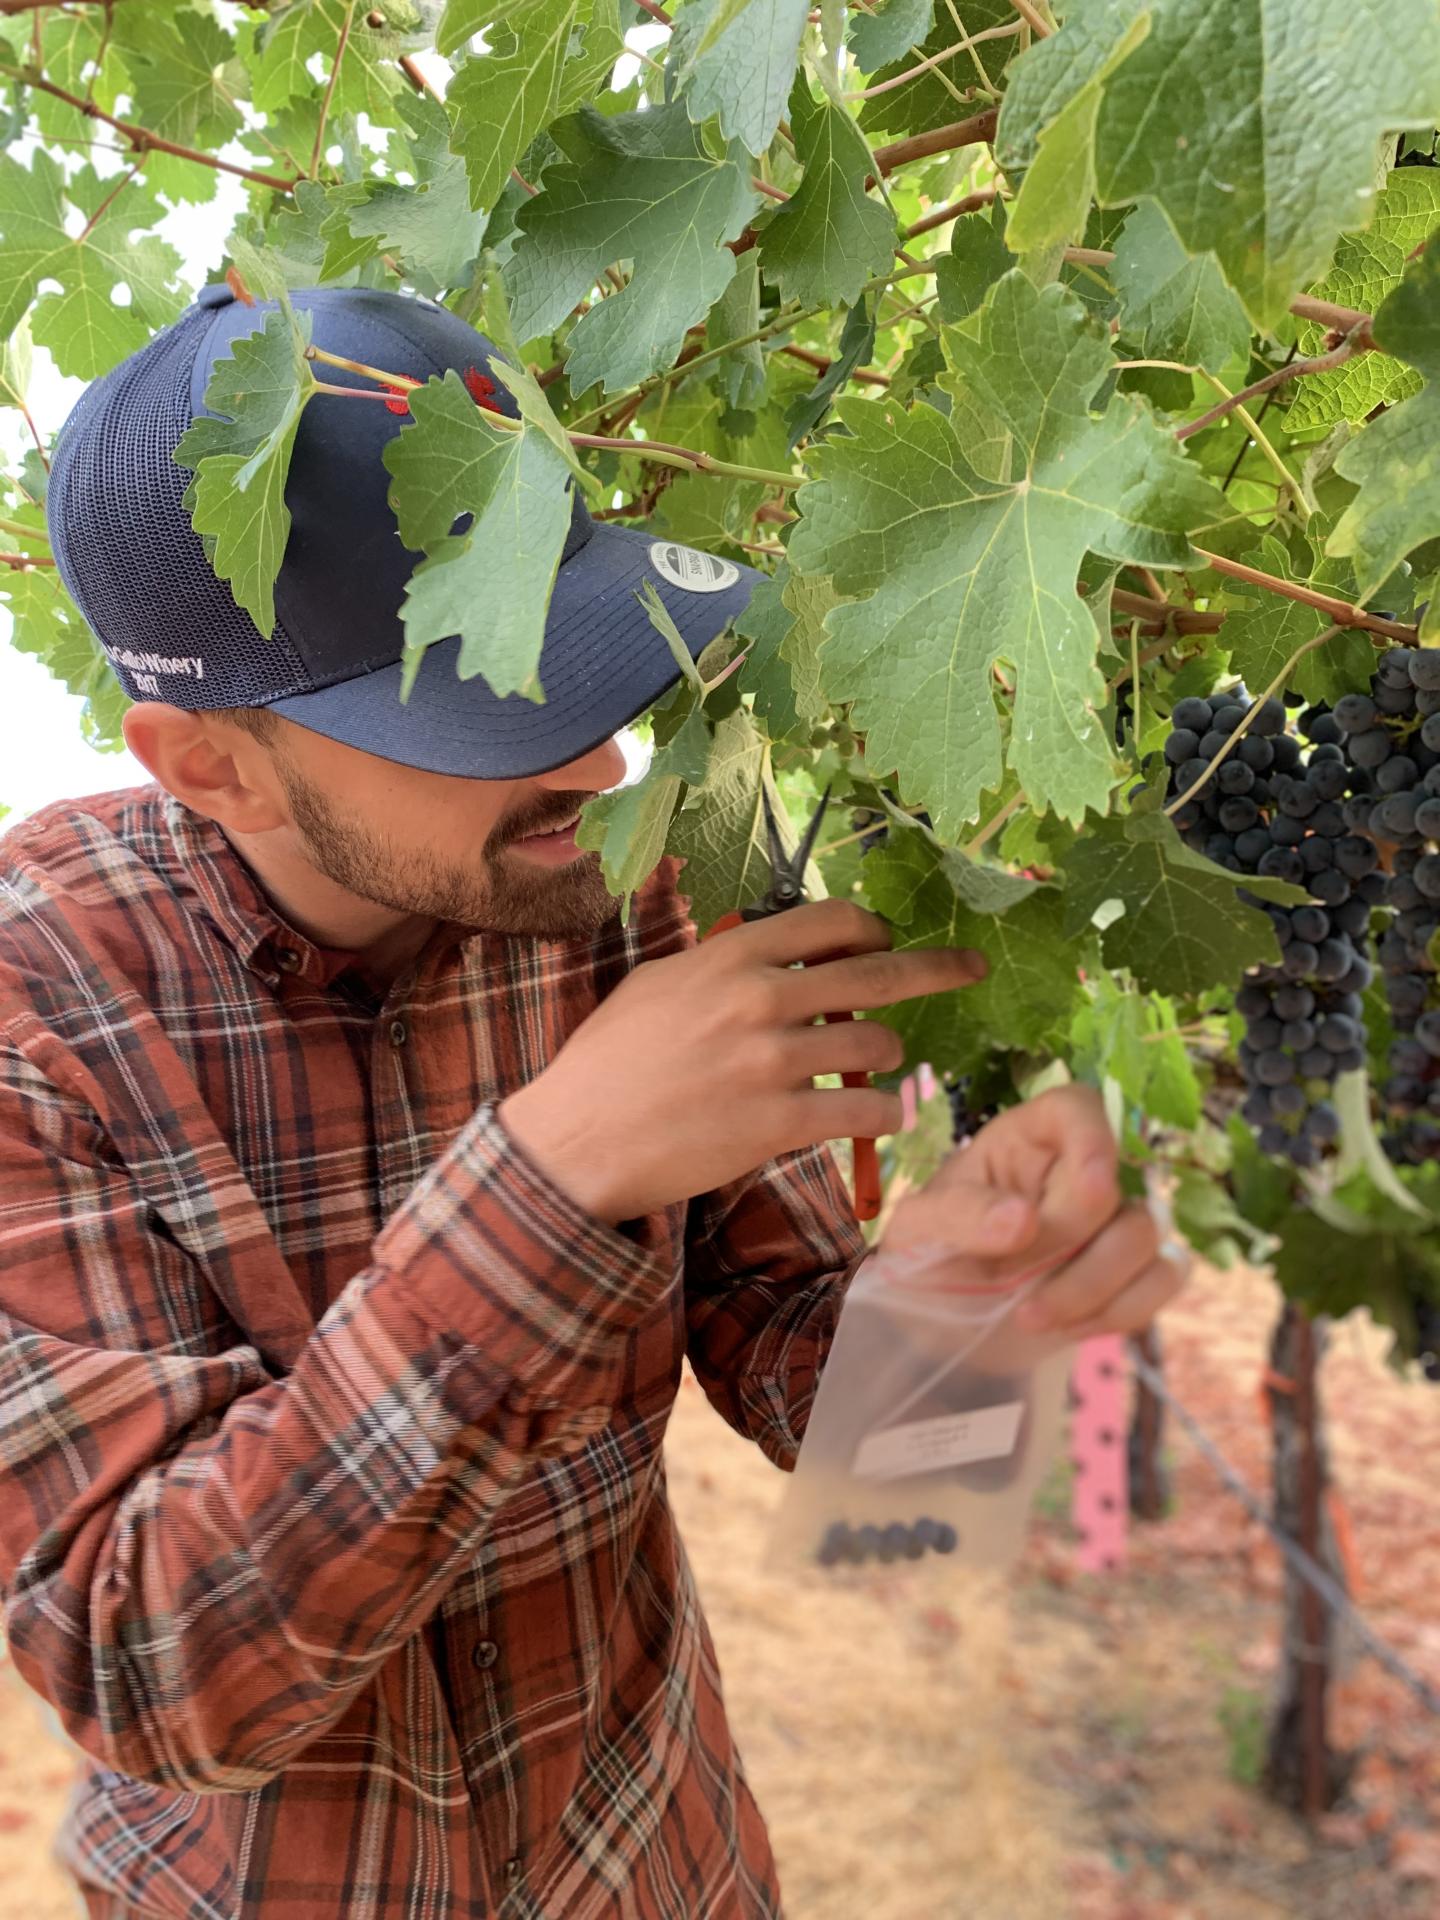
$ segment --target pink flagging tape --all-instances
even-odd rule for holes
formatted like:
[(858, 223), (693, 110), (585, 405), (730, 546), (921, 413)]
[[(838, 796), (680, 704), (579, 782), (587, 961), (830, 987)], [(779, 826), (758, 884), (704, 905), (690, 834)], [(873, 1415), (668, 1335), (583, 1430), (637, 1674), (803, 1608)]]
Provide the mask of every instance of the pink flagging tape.
[(1072, 1372), (1071, 1460), (1073, 1465), (1072, 1516), (1078, 1539), (1077, 1562), (1083, 1571), (1102, 1572), (1119, 1567), (1125, 1560), (1128, 1513), (1128, 1483), (1126, 1442), (1127, 1366), (1125, 1342), (1119, 1335), (1105, 1335), (1081, 1343)]

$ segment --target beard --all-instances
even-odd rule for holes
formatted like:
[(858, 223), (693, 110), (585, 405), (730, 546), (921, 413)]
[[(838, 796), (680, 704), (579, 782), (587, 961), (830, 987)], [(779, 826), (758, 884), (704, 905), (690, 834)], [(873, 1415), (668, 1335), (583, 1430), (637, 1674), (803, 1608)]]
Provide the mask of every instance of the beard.
[(310, 860), (324, 876), (356, 895), (387, 908), (455, 924), (469, 934), (487, 932), (564, 939), (593, 935), (619, 917), (620, 900), (607, 889), (596, 853), (584, 853), (561, 867), (541, 867), (511, 850), (514, 840), (557, 826), (573, 817), (590, 792), (551, 792), (524, 812), (499, 823), (469, 863), (447, 860), (428, 847), (403, 848), (362, 824), (341, 820), (325, 794), (277, 754), (276, 762), (296, 827)]

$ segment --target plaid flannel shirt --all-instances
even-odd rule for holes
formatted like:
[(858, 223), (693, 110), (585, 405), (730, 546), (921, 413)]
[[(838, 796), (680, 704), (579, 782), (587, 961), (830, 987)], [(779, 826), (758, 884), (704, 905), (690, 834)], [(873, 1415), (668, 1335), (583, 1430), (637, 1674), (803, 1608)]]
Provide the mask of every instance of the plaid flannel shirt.
[(0, 839), (0, 1594), (13, 1662), (87, 1756), (59, 1846), (94, 1915), (221, 1920), (726, 1920), (781, 1912), (769, 1843), (727, 1727), (714, 1651), (667, 1498), (661, 1445), (685, 1355), (721, 1415), (781, 1465), (791, 1464), (844, 1287), (864, 1249), (828, 1152), (798, 1153), (692, 1202), (612, 1230), (570, 1202), (508, 1139), (495, 1104), (544, 1068), (568, 1035), (634, 965), (694, 942), (669, 861), (636, 898), (630, 926), (569, 942), (438, 929), (415, 964), (388, 988), (284, 924), (216, 825), (149, 787), (46, 809)]

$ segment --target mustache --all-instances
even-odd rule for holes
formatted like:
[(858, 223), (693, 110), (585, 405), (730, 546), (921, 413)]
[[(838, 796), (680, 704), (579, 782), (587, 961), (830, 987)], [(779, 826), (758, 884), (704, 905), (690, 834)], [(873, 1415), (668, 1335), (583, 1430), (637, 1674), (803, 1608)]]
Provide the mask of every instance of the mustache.
[(532, 809), (502, 824), (495, 834), (496, 843), (500, 847), (520, 839), (554, 830), (573, 820), (584, 804), (594, 796), (590, 790), (549, 796), (548, 803), (543, 811)]

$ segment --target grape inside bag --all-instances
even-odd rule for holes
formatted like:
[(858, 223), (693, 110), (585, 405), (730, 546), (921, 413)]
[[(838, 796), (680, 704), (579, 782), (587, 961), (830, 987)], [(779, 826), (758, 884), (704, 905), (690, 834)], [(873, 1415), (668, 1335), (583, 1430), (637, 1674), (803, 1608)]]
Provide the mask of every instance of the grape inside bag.
[(858, 1566), (877, 1563), (947, 1561), (1004, 1570), (1021, 1551), (1032, 1500), (1058, 1451), (1063, 1431), (1072, 1351), (1062, 1334), (1024, 1332), (1015, 1325), (1015, 1310), (1054, 1269), (1055, 1262), (1004, 1284), (956, 1285), (954, 1252), (940, 1249), (888, 1253), (882, 1248), (865, 1259), (847, 1292), (794, 1473), (787, 1487), (773, 1535), (772, 1560), (783, 1566)]

